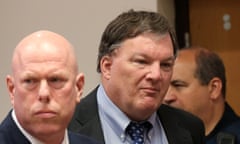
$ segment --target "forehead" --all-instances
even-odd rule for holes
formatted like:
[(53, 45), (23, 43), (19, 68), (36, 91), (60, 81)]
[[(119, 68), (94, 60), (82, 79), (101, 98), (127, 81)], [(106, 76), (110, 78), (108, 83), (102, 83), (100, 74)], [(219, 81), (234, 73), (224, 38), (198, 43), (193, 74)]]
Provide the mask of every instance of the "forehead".
[(14, 73), (17, 74), (33, 74), (48, 75), (65, 73), (66, 74), (73, 71), (74, 73), (74, 70), (71, 65), (66, 59), (62, 59), (61, 57), (57, 56), (48, 56), (50, 57), (37, 56), (33, 57), (28, 55), (27, 57), (22, 57), (21, 60), (16, 63), (14, 69)]
[(138, 53), (151, 54), (153, 58), (154, 57), (160, 56), (163, 57), (168, 56), (166, 57), (173, 56), (173, 46), (171, 38), (169, 34), (164, 35), (148, 34), (143, 34), (145, 35), (140, 35), (136, 37), (129, 39), (125, 40), (121, 45), (121, 47), (119, 51), (123, 51), (128, 54), (129, 53), (140, 52)]
[(25, 69), (47, 69), (62, 66), (61, 68), (69, 68), (69, 66), (73, 66), (74, 65), (74, 61), (70, 59), (70, 55), (68, 50), (67, 49), (66, 45), (57, 44), (46, 41), (37, 41), (31, 42), (33, 41), (28, 41), (23, 43), (15, 50), (12, 66), (14, 72), (19, 71)]
[(190, 53), (186, 51), (180, 51), (175, 61), (175, 63), (173, 69), (173, 80), (174, 78), (178, 79), (176, 78), (186, 79), (190, 79), (194, 78), (194, 74), (196, 69), (196, 65), (195, 58), (193, 54), (194, 53)]
[(29, 60), (38, 62), (51, 61), (58, 61), (67, 60), (69, 56), (69, 54), (66, 50), (65, 48), (61, 48), (60, 46), (55, 45), (51, 43), (43, 42), (43, 43), (27, 45), (28, 46), (24, 47), (22, 51), (18, 53), (19, 60), (23, 61), (27, 61)]

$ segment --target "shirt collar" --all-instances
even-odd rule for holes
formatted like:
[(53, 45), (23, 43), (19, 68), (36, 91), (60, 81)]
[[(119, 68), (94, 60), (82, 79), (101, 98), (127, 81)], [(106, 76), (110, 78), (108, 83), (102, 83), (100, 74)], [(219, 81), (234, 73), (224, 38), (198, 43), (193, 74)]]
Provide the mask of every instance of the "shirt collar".
[[(106, 94), (106, 93), (102, 85), (100, 83), (100, 85), (97, 92), (97, 99), (100, 115), (103, 116), (106, 121), (117, 135), (121, 137), (125, 137), (125, 130), (130, 122), (131, 120), (115, 105)], [(149, 121), (153, 126), (156, 125), (157, 121), (157, 116), (155, 111), (147, 121)]]
[(97, 94), (97, 99), (100, 112), (101, 113), (103, 117), (110, 126), (111, 127), (112, 127), (114, 132), (119, 136), (121, 136), (125, 131), (125, 129), (130, 121), (128, 117), (112, 102), (106, 94), (104, 90), (102, 85), (100, 85)]

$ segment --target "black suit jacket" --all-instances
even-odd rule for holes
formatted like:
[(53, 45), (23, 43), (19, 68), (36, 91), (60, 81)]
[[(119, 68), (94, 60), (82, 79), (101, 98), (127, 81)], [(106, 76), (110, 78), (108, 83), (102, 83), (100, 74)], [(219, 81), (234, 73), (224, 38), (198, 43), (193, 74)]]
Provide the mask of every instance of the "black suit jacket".
[[(158, 110), (157, 113), (160, 119), (166, 134), (169, 144), (204, 144), (204, 127), (202, 121), (196, 117), (184, 111), (167, 106), (162, 104)], [(77, 105), (75, 113), (71, 122), (69, 126), (69, 129), (76, 132), (92, 137), (98, 140), (104, 144), (104, 138), (99, 116), (98, 113), (97, 101), (96, 96), (97, 92), (97, 88), (96, 88), (88, 95)]]
[[(8, 115), (1, 124), (0, 127), (0, 144), (31, 144), (28, 140), (22, 133), (18, 128), (16, 124), (12, 118), (11, 113), (10, 111)], [(99, 143), (92, 139), (88, 137), (78, 134), (72, 132), (68, 132), (69, 139), (69, 143), (72, 144), (99, 144)]]

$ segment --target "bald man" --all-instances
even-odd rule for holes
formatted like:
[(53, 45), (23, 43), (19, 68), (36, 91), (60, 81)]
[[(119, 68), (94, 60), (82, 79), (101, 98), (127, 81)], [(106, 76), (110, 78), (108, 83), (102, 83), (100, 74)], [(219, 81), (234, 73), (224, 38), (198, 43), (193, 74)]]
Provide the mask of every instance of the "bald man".
[(206, 139), (206, 144), (240, 144), (240, 117), (237, 115), (226, 101), (226, 80), (225, 69), (224, 64), (219, 56), (215, 53), (205, 48), (193, 46), (194, 47), (182, 49), (179, 52), (173, 68), (173, 75), (171, 80), (170, 87), (164, 99), (165, 103), (178, 108), (183, 109), (199, 117), (204, 122)]
[(11, 75), (7, 75), (6, 80), (8, 90), (13, 108), (0, 126), (0, 144), (31, 144), (74, 144), (78, 143), (87, 144), (94, 144), (95, 141), (87, 137), (68, 132), (66, 128), (71, 119), (76, 105), (80, 100), (83, 91), (84, 81), (84, 75), (78, 72), (78, 68), (72, 45), (65, 38), (58, 34), (48, 31), (37, 31), (24, 38), (17, 46), (14, 51), (12, 61), (12, 71)]

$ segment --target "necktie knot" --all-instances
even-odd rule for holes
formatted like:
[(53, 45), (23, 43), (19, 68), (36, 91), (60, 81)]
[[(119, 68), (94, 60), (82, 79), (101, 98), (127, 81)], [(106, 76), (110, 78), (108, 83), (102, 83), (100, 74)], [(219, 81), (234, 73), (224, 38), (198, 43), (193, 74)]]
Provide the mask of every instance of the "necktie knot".
[(152, 127), (152, 125), (148, 122), (140, 123), (134, 122), (130, 122), (126, 130), (127, 134), (130, 136), (133, 141), (133, 144), (144, 144), (144, 132), (146, 131), (148, 132)]

